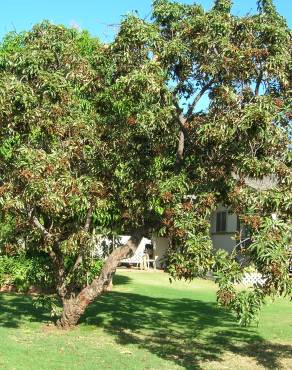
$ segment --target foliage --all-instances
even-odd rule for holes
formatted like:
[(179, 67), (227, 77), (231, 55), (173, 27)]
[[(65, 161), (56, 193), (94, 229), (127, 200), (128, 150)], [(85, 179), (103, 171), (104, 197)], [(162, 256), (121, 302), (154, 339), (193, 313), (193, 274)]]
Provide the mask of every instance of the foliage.
[(261, 273), (264, 284), (258, 285), (253, 289), (249, 289), (238, 291), (237, 286), (240, 283), (244, 273), (249, 272), (252, 264), (250, 262), (243, 268), (233, 254), (229, 255), (224, 251), (220, 250), (216, 255), (214, 267), (216, 281), (219, 285), (219, 290), (217, 295), (219, 303), (224, 306), (229, 307), (235, 312), (241, 324), (245, 325), (250, 324), (253, 319), (257, 319), (260, 309), (264, 302), (266, 294), (274, 299), (278, 296), (285, 296), (292, 297), (292, 282), (289, 276), (289, 256), (288, 247), (291, 243), (291, 224), (287, 224), (282, 221), (265, 218), (259, 227), (254, 233), (252, 237), (252, 244), (246, 248), (241, 249), (241, 254), (245, 254), (245, 261), (253, 261), (255, 270)]
[[(67, 283), (72, 285), (79, 289), (91, 283), (95, 277), (99, 275), (103, 265), (103, 260), (96, 258), (92, 258), (82, 262), (84, 263), (79, 267), (79, 269), (74, 271), (72, 274), (67, 276)], [(75, 260), (71, 257), (67, 257), (65, 260), (65, 267), (68, 271), (72, 270)]]
[[(29, 256), (22, 254), (13, 256), (5, 255), (0, 256), (0, 286), (13, 286), (18, 292), (26, 292), (30, 287), (34, 287), (40, 292), (53, 292), (54, 283), (53, 278), (52, 263), (47, 255), (35, 255)], [(86, 271), (79, 271), (80, 276), (69, 277), (80, 290), (83, 286), (92, 281), (94, 277), (98, 276), (102, 267), (102, 261), (98, 259), (91, 259), (89, 266), (86, 266)]]
[(51, 271), (50, 260), (44, 256), (38, 256), (28, 257), (24, 255), (18, 256), (0, 256), (0, 286), (7, 285), (12, 285), (17, 291), (21, 292), (25, 292), (32, 286), (45, 290), (51, 289), (53, 284), (52, 279), (52, 275)]
[[(169, 270), (174, 278), (191, 278), (203, 275), (214, 265), (222, 289), (227, 289), (230, 303), (234, 302), (232, 285), (245, 268), (237, 262), (235, 255), (214, 257), (209, 232), (209, 219), (219, 202), (229, 206), (253, 230), (255, 243), (245, 251), (247, 263), (252, 263), (262, 272), (268, 275), (269, 287), (257, 287), (262, 296), (276, 293), (291, 295), (291, 290), (284, 272), (284, 246), (287, 241), (289, 218), (291, 211), (291, 152), (289, 148), (291, 135), (291, 31), (270, 0), (258, 2), (258, 13), (239, 17), (231, 14), (231, 0), (217, 0), (211, 10), (206, 11), (199, 5), (186, 5), (163, 0), (154, 0), (153, 5), (153, 20), (149, 23), (133, 13), (124, 18), (114, 42), (106, 45), (93, 38), (87, 33), (44, 22), (19, 35), (9, 34), (0, 47), (0, 173), (0, 211), (2, 220), (10, 218), (16, 226), (1, 239), (5, 249), (11, 245), (17, 252), (20, 244), (31, 253), (38, 251), (46, 252), (52, 261), (56, 290), (64, 304), (75, 297), (79, 304), (90, 301), (101, 292), (95, 279), (88, 281), (86, 300), (78, 287), (83, 286), (94, 247), (93, 234), (133, 234), (141, 230), (167, 236), (174, 241), (168, 253)], [(259, 190), (248, 186), (246, 179), (267, 177), (276, 176), (276, 189)], [(268, 218), (275, 212), (284, 227), (277, 225), (270, 244)], [(110, 268), (102, 276), (106, 285), (117, 264), (110, 265), (113, 257), (104, 262), (103, 268)], [(250, 306), (252, 295), (242, 295), (237, 304)], [(203, 97), (207, 97), (208, 105), (201, 110), (199, 103)], [(274, 272), (268, 270), (268, 266), (273, 266)]]
[(232, 310), (236, 313), (239, 323), (244, 326), (250, 325), (252, 321), (256, 320), (257, 324), (259, 321), (259, 312), (262, 307), (263, 303), (263, 295), (261, 289), (255, 289), (253, 290), (245, 290), (240, 292), (236, 295), (236, 299), (233, 300), (230, 306)]
[(10, 235), (12, 234), (15, 227), (15, 223), (13, 217), (10, 215), (5, 215), (5, 216), (0, 218), (0, 242), (1, 240), (0, 249), (0, 253), (2, 252), (3, 244), (5, 244), (9, 249), (9, 243), (7, 246), (6, 242), (10, 241), (9, 240)]

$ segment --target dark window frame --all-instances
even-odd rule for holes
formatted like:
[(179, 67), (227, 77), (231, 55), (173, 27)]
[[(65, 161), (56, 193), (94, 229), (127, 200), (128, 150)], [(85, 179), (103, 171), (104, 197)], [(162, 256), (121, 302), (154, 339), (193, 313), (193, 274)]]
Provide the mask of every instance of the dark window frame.
[(216, 213), (216, 232), (227, 232), (227, 211), (220, 211)]

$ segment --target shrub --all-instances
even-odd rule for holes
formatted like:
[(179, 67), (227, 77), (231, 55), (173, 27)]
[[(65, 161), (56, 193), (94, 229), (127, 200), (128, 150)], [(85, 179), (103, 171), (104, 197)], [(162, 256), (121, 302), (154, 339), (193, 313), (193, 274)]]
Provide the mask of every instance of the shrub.
[[(53, 287), (54, 283), (51, 262), (47, 255), (34, 255), (30, 256), (24, 254), (16, 256), (8, 256), (6, 255), (0, 256), (0, 288), (5, 285), (12, 286), (19, 292), (27, 292), (32, 285), (43, 292), (50, 291)], [(88, 262), (86, 268), (87, 274), (80, 274), (78, 270), (71, 278), (72, 281), (78, 290), (88, 282), (91, 283), (95, 276), (97, 276), (102, 268), (103, 262), (98, 259), (93, 259)], [(70, 266), (70, 262), (66, 263)]]
[(21, 255), (17, 256), (0, 256), (0, 286), (7, 285), (13, 285), (18, 292), (26, 292), (32, 285), (40, 289), (45, 290), (51, 288), (53, 284), (50, 261), (47, 256), (41, 255), (29, 257), (25, 255)]

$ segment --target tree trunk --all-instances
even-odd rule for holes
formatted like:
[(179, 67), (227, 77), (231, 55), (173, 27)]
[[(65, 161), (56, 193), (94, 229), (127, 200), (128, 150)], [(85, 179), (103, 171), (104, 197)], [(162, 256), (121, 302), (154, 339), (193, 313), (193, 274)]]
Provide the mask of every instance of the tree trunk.
[(125, 245), (118, 248), (113, 251), (106, 260), (99, 276), (93, 280), (91, 284), (87, 286), (75, 297), (68, 298), (63, 300), (63, 310), (61, 318), (57, 322), (57, 326), (65, 329), (76, 325), (78, 321), (85, 311), (89, 304), (95, 300), (100, 295), (107, 290), (111, 283), (118, 264), (122, 259), (126, 258), (130, 255), (135, 252), (143, 236), (143, 231), (138, 231), (133, 235)]

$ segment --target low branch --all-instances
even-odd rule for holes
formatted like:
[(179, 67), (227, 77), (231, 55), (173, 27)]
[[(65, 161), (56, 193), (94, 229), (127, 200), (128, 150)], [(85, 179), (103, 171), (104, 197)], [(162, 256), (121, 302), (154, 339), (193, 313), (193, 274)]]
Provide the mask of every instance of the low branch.
[(76, 297), (74, 296), (64, 302), (64, 310), (61, 318), (57, 323), (58, 327), (66, 328), (75, 325), (87, 307), (91, 302), (104, 292), (110, 283), (118, 265), (121, 260), (128, 257), (134, 253), (145, 234), (145, 228), (140, 228), (133, 234), (126, 244), (113, 250), (113, 251), (106, 260), (99, 276), (94, 279), (91, 284), (85, 287)]
[(60, 247), (55, 243), (52, 247), (52, 248), (49, 252), (50, 258), (52, 259), (54, 272), (55, 273), (56, 283), (56, 289), (59, 296), (62, 300), (64, 300), (67, 294), (66, 277), (66, 273), (65, 269), (63, 256)]
[(216, 46), (214, 44), (213, 49), (213, 50), (217, 57), (218, 55), (219, 57), (219, 53)]
[[(90, 207), (87, 214), (86, 221), (84, 227), (84, 231), (87, 232), (88, 232), (92, 221), (93, 211), (93, 209), (90, 205)], [(80, 253), (77, 257), (75, 262), (69, 274), (75, 273), (74, 272), (79, 266), (82, 262), (83, 261), (83, 257)]]
[(74, 272), (79, 266), (82, 263), (83, 257), (82, 255), (78, 255), (78, 256), (69, 274), (73, 274)]
[(179, 172), (179, 170), (181, 167), (182, 162), (183, 160), (183, 156), (185, 144), (185, 135), (183, 130), (182, 129), (179, 133), (178, 143), (176, 155), (175, 170), (177, 172)]
[(86, 222), (84, 227), (84, 231), (87, 232), (88, 232), (89, 229), (92, 221), (93, 210), (91, 205), (90, 207), (87, 214)]
[(51, 238), (52, 236), (52, 234), (43, 226), (35, 215), (31, 215), (31, 218), (34, 225), (35, 226), (39, 229), (46, 239), (47, 238)]
[(181, 159), (183, 158), (184, 146), (184, 136), (185, 136), (183, 131), (180, 131), (179, 136), (179, 142), (177, 152), (179, 158)]
[[(63, 299), (67, 293), (65, 283), (65, 271), (63, 257), (62, 252), (59, 246), (54, 240), (48, 252), (53, 264), (53, 268), (57, 284), (56, 288), (59, 296)], [(34, 214), (34, 209), (30, 209), (28, 213), (30, 219), (32, 223), (43, 235), (45, 240), (53, 239), (53, 234), (48, 231), (41, 223), (38, 218)], [(50, 229), (52, 228), (53, 224), (52, 224)]]
[(181, 109), (179, 106), (175, 96), (173, 94), (173, 103), (176, 108), (176, 109), (178, 116), (178, 121), (180, 128), (180, 130), (178, 138), (178, 143), (176, 155), (175, 171), (178, 172), (181, 166), (182, 160), (183, 160), (183, 156), (185, 144), (185, 138), (189, 139), (189, 135), (186, 126), (187, 121), (183, 114)]
[(186, 137), (188, 136), (187, 125), (187, 121), (185, 117), (182, 112), (182, 109), (180, 108), (175, 96), (173, 96), (173, 103), (176, 109), (178, 116), (178, 122), (180, 126), (181, 129)]

